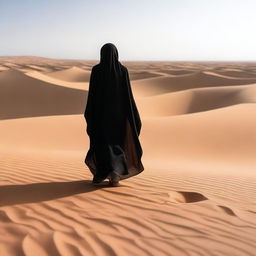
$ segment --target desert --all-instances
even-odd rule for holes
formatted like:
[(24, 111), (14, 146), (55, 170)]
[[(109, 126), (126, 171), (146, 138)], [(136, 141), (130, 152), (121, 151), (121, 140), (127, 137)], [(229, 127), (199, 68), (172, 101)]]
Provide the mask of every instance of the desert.
[(1, 256), (90, 255), (172, 255), (176, 256), (185, 255), (195, 256), (204, 255), (255, 255), (256, 231), (256, 170), (255, 150), (256, 146), (256, 62), (210, 62), (126, 61), (122, 63), (128, 68), (134, 97), (142, 120), (141, 142), (143, 150), (142, 161), (146, 169), (141, 174), (121, 182), (119, 187), (109, 187), (106, 182), (96, 186), (91, 183), (92, 175), (83, 161), (89, 146), (89, 139), (86, 133), (86, 124), (83, 114), (86, 105), (91, 68), (97, 61), (55, 59), (23, 56), (25, 57), (0, 57), (0, 167), (0, 246)]

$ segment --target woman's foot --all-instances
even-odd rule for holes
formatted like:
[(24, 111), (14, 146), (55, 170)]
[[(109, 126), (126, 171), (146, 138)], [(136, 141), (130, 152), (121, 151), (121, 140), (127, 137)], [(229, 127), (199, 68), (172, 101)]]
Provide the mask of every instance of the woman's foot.
[(109, 185), (114, 187), (119, 186), (120, 176), (114, 172), (112, 172), (110, 177), (109, 180)]
[(95, 184), (102, 183), (100, 182), (104, 181), (104, 179), (99, 177), (96, 175), (93, 177), (92, 183)]

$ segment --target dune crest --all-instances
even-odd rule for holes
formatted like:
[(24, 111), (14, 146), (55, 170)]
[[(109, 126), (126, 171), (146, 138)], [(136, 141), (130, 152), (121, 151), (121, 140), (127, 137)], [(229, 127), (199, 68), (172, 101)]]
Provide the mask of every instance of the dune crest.
[(178, 115), (201, 112), (230, 106), (238, 104), (247, 103), (256, 103), (256, 84), (250, 84), (248, 85), (224, 86), (213, 87), (195, 88), (175, 92), (159, 94), (151, 96), (145, 97), (138, 97), (138, 100), (137, 100), (140, 110), (144, 116), (165, 116)]
[(46, 116), (60, 114), (78, 114), (82, 113), (85, 107), (87, 95), (87, 91), (58, 86), (29, 76), (18, 70), (14, 69), (8, 70), (0, 73), (0, 119), (4, 119), (19, 118), (35, 116)]
[(70, 67), (72, 68), (64, 69), (64, 70), (47, 73), (45, 73), (45, 75), (61, 80), (69, 82), (88, 82), (90, 78), (90, 71), (86, 70), (76, 67)]
[(213, 72), (198, 71), (191, 74), (182, 75), (178, 76), (165, 76), (153, 78), (144, 79), (139, 81), (135, 81), (133, 82), (135, 90), (138, 91), (138, 95), (141, 97), (150, 96), (166, 93), (174, 92), (179, 91), (196, 88), (213, 87), (243, 85), (256, 83), (256, 78), (254, 79), (236, 78), (232, 78), (224, 77)]
[(42, 81), (56, 85), (66, 87), (75, 89), (86, 90), (88, 91), (89, 87), (89, 82), (69, 82), (65, 81), (49, 76), (48, 75), (41, 72), (35, 71), (29, 71), (25, 73), (27, 74), (26, 75)]

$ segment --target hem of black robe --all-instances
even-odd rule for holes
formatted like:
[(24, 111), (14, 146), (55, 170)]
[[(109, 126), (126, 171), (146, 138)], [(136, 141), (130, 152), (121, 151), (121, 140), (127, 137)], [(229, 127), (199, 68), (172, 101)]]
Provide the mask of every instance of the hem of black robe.
[[(92, 139), (90, 136), (90, 147), (88, 152), (87, 153), (84, 161), (93, 175), (95, 176), (95, 175), (100, 179), (105, 179), (109, 177), (111, 172), (115, 171), (120, 177), (120, 180), (123, 180), (139, 174), (143, 171), (144, 171), (144, 167), (142, 163), (141, 158), (143, 153), (141, 145), (138, 136), (134, 131), (135, 127), (131, 125), (131, 121), (127, 119), (126, 133), (125, 138), (126, 144), (122, 150), (123, 150), (123, 156), (125, 160), (124, 168), (120, 168), (118, 171), (119, 168), (107, 167), (108, 166), (105, 167), (109, 169), (108, 170), (103, 172), (97, 173), (97, 164), (96, 162), (94, 144)], [(126, 153), (128, 153), (127, 150), (131, 150), (130, 153), (133, 152), (135, 155), (136, 160), (134, 159), (127, 159)], [(124, 171), (125, 171), (129, 172), (126, 174), (119, 173)], [(128, 149), (128, 147), (132, 147), (132, 149)]]
[[(117, 172), (119, 171), (114, 169), (110, 170), (109, 171), (109, 172), (104, 175), (98, 178), (105, 179), (110, 178), (111, 172), (116, 172), (119, 176), (121, 181), (122, 180), (123, 180), (137, 175), (144, 171), (145, 168), (144, 167), (141, 161), (139, 164), (139, 167), (132, 167), (128, 168), (128, 174), (121, 174)], [(97, 175), (97, 171), (96, 168), (93, 167), (91, 163), (90, 158), (89, 156), (91, 152), (88, 152), (86, 157), (84, 161), (84, 162), (88, 167), (90, 171), (93, 175), (93, 176)]]

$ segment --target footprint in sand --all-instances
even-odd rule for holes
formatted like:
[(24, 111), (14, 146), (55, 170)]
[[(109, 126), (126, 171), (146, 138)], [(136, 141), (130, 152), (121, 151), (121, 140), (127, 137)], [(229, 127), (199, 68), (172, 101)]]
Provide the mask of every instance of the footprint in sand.
[(196, 192), (192, 192), (178, 191), (173, 191), (168, 193), (169, 195), (169, 201), (176, 203), (190, 203), (197, 202), (205, 200), (208, 200), (208, 198), (201, 194)]
[(231, 208), (224, 206), (220, 205), (216, 205), (227, 214), (231, 216), (237, 216)]
[[(172, 191), (168, 193), (169, 195), (169, 202), (180, 203), (193, 203), (207, 200), (209, 199), (202, 194), (195, 192), (176, 191)], [(221, 205), (215, 205), (219, 208), (218, 209), (227, 214), (231, 216), (237, 216), (231, 208)]]

